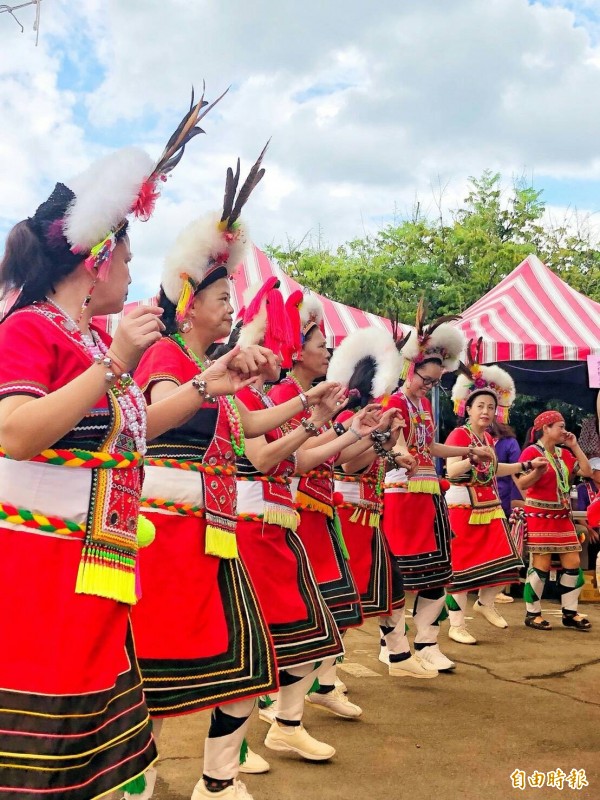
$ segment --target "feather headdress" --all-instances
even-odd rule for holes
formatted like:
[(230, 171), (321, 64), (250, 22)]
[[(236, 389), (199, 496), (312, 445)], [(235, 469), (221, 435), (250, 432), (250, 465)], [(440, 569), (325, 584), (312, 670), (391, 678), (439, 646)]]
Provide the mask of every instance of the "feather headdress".
[(165, 259), (162, 278), (162, 287), (168, 299), (175, 304), (177, 321), (183, 320), (191, 307), (196, 293), (221, 277), (231, 276), (243, 259), (250, 238), (246, 227), (239, 218), (241, 211), (251, 194), (262, 178), (265, 172), (261, 165), (268, 143), (263, 149), (236, 197), (240, 175), (240, 160), (238, 159), (235, 175), (230, 167), (227, 171), (223, 210), (209, 213), (189, 224), (179, 235), (174, 246)]
[(465, 363), (459, 362), (459, 373), (452, 392), (455, 413), (460, 417), (464, 417), (467, 403), (477, 395), (483, 393), (492, 395), (496, 400), (496, 417), (499, 422), (508, 423), (509, 411), (516, 397), (515, 385), (513, 379), (506, 371), (495, 365), (485, 366), (479, 364), (482, 338), (475, 344), (471, 339), (467, 346), (467, 355)]
[(237, 342), (243, 347), (255, 344), (261, 344), (282, 357), (284, 368), (291, 366), (290, 354), (291, 356), (292, 335), (291, 328), (285, 310), (284, 300), (279, 288), (279, 281), (275, 276), (271, 276), (262, 284), (254, 284), (245, 291), (243, 296), (244, 302), (241, 331)]
[(292, 345), (291, 356), (293, 360), (297, 360), (300, 356), (306, 337), (314, 327), (318, 327), (325, 336), (324, 323), (324, 312), (323, 305), (318, 296), (309, 291), (295, 290), (287, 299), (285, 307), (292, 331)]
[(442, 316), (430, 323), (425, 325), (425, 317), (426, 311), (425, 304), (422, 299), (418, 304), (415, 326), (415, 334), (409, 338), (400, 351), (405, 359), (401, 378), (408, 378), (413, 371), (415, 367), (424, 361), (430, 359), (438, 359), (446, 371), (455, 371), (459, 364), (459, 357), (465, 346), (465, 338), (461, 330), (448, 323), (460, 318), (455, 315)]
[(371, 380), (369, 395), (373, 398), (378, 398), (392, 393), (399, 381), (403, 359), (391, 334), (387, 331), (375, 328), (358, 329), (348, 335), (335, 350), (329, 364), (327, 379), (349, 386), (359, 364), (369, 361), (368, 376)]
[(130, 214), (145, 221), (150, 218), (160, 192), (159, 185), (181, 160), (186, 146), (191, 139), (204, 132), (197, 123), (223, 98), (225, 92), (211, 104), (204, 100), (204, 93), (196, 104), (193, 89), (190, 108), (170, 137), (159, 159), (155, 162), (142, 150), (135, 148), (124, 148), (99, 160), (70, 182), (70, 186), (75, 196), (66, 211), (63, 223), (63, 233), (73, 253), (88, 255), (85, 261), (86, 267), (101, 279), (106, 277), (114, 248)]

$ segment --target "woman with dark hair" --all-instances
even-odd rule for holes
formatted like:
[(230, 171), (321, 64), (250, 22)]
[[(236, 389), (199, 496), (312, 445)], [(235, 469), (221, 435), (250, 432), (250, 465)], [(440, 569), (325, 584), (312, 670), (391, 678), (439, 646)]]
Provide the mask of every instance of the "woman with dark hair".
[[(129, 626), (129, 607), (139, 596), (137, 566), (138, 540), (152, 537), (147, 525), (138, 525), (142, 464), (147, 434), (157, 435), (164, 424), (203, 402), (192, 386), (182, 388), (177, 403), (166, 404), (147, 416), (144, 401), (129, 374), (146, 348), (161, 337), (161, 308), (140, 307), (122, 320), (112, 341), (91, 323), (92, 315), (120, 312), (127, 295), (130, 255), (126, 216), (133, 211), (144, 218), (150, 215), (158, 183), (187, 139), (174, 144), (156, 165), (143, 151), (128, 149), (102, 159), (67, 185), (58, 183), (47, 201), (9, 233), (0, 271), (2, 289), (20, 291), (19, 299), (0, 326), (0, 572), (2, 590), (0, 604), (0, 697), (3, 762), (0, 772), (0, 796), (81, 800), (106, 796), (153, 764), (156, 753)], [(189, 130), (200, 113), (201, 103), (182, 122)], [(224, 389), (211, 381), (211, 389)]]
[[(299, 519), (291, 489), (292, 475), (307, 472), (338, 453), (345, 444), (353, 444), (357, 439), (349, 432), (322, 445), (313, 431), (323, 429), (345, 402), (345, 390), (334, 382), (329, 393), (313, 406), (306, 425), (285, 425), (267, 434), (246, 441), (246, 455), (238, 460), (238, 539), (240, 550), (256, 588), (274, 641), (280, 677), (280, 687), (275, 706), (261, 712), (273, 721), (264, 743), (271, 750), (296, 753), (311, 761), (327, 760), (335, 754), (335, 749), (311, 736), (302, 725), (305, 695), (314, 682), (320, 662), (343, 655), (343, 647), (337, 626), (322, 597), (305, 549), (297, 532)], [(242, 346), (257, 344), (268, 346), (286, 364), (291, 342), (291, 332), (286, 319), (283, 300), (274, 277), (260, 287), (252, 287), (244, 296), (245, 313), (239, 339)], [(236, 395), (248, 409), (270, 408), (274, 403), (264, 392), (264, 382), (276, 383), (281, 375), (278, 365), (274, 371), (265, 370), (259, 381)], [(242, 771), (250, 768), (245, 761)]]
[[(405, 628), (405, 599), (401, 574), (396, 560), (391, 558), (388, 545), (380, 525), (383, 508), (383, 485), (387, 465), (414, 469), (417, 461), (411, 456), (391, 452), (397, 441), (406, 450), (401, 421), (394, 408), (383, 415), (379, 428), (371, 434), (373, 446), (362, 456), (335, 469), (336, 489), (344, 499), (338, 510), (345, 541), (350, 555), (349, 563), (360, 593), (363, 615), (379, 617), (381, 632), (389, 651), (389, 674), (396, 677), (433, 678), (439, 674), (435, 668), (411, 654)], [(372, 328), (351, 333), (334, 352), (328, 371), (328, 378), (348, 385), (350, 397), (349, 409), (341, 412), (336, 421), (352, 420), (353, 410), (384, 399), (397, 387), (403, 359), (392, 336), (388, 332)]]
[[(480, 464), (474, 455), (466, 458), (454, 457), (447, 459), (447, 475), (452, 485), (446, 496), (451, 527), (454, 535), (451, 544), (453, 577), (448, 587), (446, 600), (450, 621), (449, 637), (458, 643), (472, 645), (478, 641), (465, 626), (465, 614), (469, 591), (478, 590), (478, 597), (472, 610), (497, 628), (508, 628), (506, 620), (496, 610), (494, 603), (499, 586), (518, 581), (521, 558), (509, 533), (496, 486), (496, 477), (519, 475), (530, 467), (518, 463), (499, 463), (497, 457), (485, 464)], [(456, 415), (467, 421), (450, 433), (446, 445), (481, 446), (492, 447), (493, 442), (488, 429), (495, 418), (505, 421), (516, 395), (513, 381), (509, 374), (496, 366), (481, 366), (470, 355), (467, 365), (462, 364), (452, 394)], [(543, 466), (545, 459), (537, 458), (532, 462), (532, 467)]]
[[(333, 455), (295, 480), (295, 501), (300, 517), (298, 533), (305, 547), (322, 594), (341, 632), (361, 624), (362, 616), (358, 592), (347, 559), (347, 554), (335, 508), (333, 470), (336, 459)], [(308, 426), (309, 405), (306, 401), (306, 395), (314, 381), (325, 376), (330, 358), (322, 328), (323, 306), (315, 295), (296, 292), (287, 299), (286, 308), (292, 326), (293, 344), (292, 348), (293, 368), (283, 380), (271, 389), (269, 396), (275, 404), (280, 404), (299, 397), (304, 408), (290, 422), (291, 427)], [(323, 664), (318, 675), (319, 688), (307, 696), (309, 702), (342, 717), (355, 718), (362, 714), (360, 707), (350, 702), (344, 693), (336, 685), (335, 659), (327, 659)], [(344, 449), (344, 458), (350, 459), (370, 447), (370, 440), (365, 439), (368, 428), (366, 424), (366, 408), (356, 419), (357, 425), (346, 422), (337, 429), (310, 429), (321, 445), (340, 437), (340, 441), (354, 438), (355, 444)]]
[(578, 613), (578, 599), (584, 579), (580, 566), (581, 547), (571, 514), (570, 484), (574, 475), (591, 477), (590, 463), (579, 445), (575, 435), (567, 431), (563, 416), (557, 411), (546, 411), (536, 417), (533, 426), (535, 443), (525, 448), (520, 457), (521, 462), (527, 463), (542, 455), (547, 460), (547, 467), (534, 469), (518, 479), (519, 487), (525, 494), (525, 520), (527, 528), (527, 550), (533, 556), (524, 592), (527, 610), (524, 624), (531, 628), (547, 631), (553, 626), (542, 616), (541, 600), (545, 582), (548, 576), (553, 552), (559, 554), (563, 569), (560, 580), (563, 625), (577, 630), (588, 631), (592, 625), (587, 618)]
[[(282, 424), (303, 406), (298, 399), (277, 408), (250, 411), (232, 395), (213, 399), (203, 377), (210, 368), (205, 353), (214, 342), (228, 335), (231, 329), (230, 277), (242, 260), (249, 235), (239, 216), (241, 207), (262, 175), (260, 156), (235, 201), (236, 181), (228, 182), (223, 211), (207, 215), (184, 228), (165, 260), (160, 300), (164, 307), (165, 335), (145, 353), (135, 374), (150, 408), (176, 392), (179, 385), (191, 379), (206, 402), (199, 411), (148, 444), (142, 500), (145, 512), (156, 526), (156, 541), (143, 555), (140, 565), (145, 594), (132, 615), (137, 650), (148, 704), (157, 736), (164, 718), (212, 708), (211, 724), (204, 746), (203, 774), (192, 791), (194, 798), (251, 798), (244, 785), (238, 778), (240, 749), (256, 697), (277, 689), (277, 667), (271, 637), (254, 588), (237, 547), (236, 532), (237, 520), (236, 459), (244, 454), (245, 439), (261, 435)], [(229, 363), (244, 371), (275, 369), (275, 356), (263, 347), (246, 348)], [(317, 387), (309, 399), (314, 403), (330, 388)], [(147, 799), (156, 776), (150, 772)]]
[[(405, 588), (417, 592), (413, 613), (416, 629), (414, 644), (418, 656), (440, 671), (452, 670), (456, 665), (441, 652), (438, 645), (439, 619), (444, 611), (444, 588), (451, 581), (450, 540), (451, 534), (447, 508), (433, 459), (472, 454), (486, 462), (491, 460), (492, 454), (486, 446), (448, 446), (435, 442), (432, 412), (427, 396), (431, 388), (438, 385), (445, 371), (454, 371), (458, 366), (458, 358), (465, 345), (464, 337), (458, 329), (445, 322), (434, 322), (428, 326), (424, 324), (424, 313), (421, 304), (417, 313), (416, 331), (403, 346), (401, 352), (405, 359), (403, 368), (404, 386), (390, 398), (388, 406), (397, 408), (406, 425), (405, 436), (409, 453), (417, 459), (418, 467), (412, 476), (402, 469), (392, 470), (386, 474), (383, 528), (392, 552), (402, 572)], [(382, 643), (381, 660), (387, 659), (387, 647)]]

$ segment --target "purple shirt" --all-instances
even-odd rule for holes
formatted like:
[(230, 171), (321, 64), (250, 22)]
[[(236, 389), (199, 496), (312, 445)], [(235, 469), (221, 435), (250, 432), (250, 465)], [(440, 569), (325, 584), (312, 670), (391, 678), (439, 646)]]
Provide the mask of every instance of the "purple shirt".
[[(499, 496), (504, 512), (508, 520), (511, 513), (511, 500), (521, 500), (522, 497), (511, 475), (497, 478)], [(516, 439), (512, 437), (507, 437), (496, 440), (495, 449), (499, 463), (516, 463), (519, 459), (521, 450)]]

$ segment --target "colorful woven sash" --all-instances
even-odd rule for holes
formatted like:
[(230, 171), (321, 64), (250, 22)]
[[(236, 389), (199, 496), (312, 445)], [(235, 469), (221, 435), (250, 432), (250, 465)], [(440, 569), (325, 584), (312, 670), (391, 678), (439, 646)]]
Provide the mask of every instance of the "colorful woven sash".
[[(138, 452), (116, 452), (92, 451), (76, 449), (71, 450), (61, 449), (48, 449), (28, 460), (37, 463), (44, 463), (56, 466), (96, 469), (127, 469), (141, 466), (143, 462), (143, 456)], [(4, 450), (0, 447), (0, 457), (10, 459)]]

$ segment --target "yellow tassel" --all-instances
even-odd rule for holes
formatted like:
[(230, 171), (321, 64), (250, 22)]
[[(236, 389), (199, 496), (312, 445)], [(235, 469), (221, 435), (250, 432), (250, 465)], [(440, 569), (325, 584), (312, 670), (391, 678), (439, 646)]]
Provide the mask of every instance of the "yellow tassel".
[(504, 519), (505, 515), (502, 508), (498, 507), (493, 509), (485, 511), (473, 510), (469, 518), (469, 524), (476, 525), (482, 525), (490, 523), (493, 519)]
[(130, 570), (122, 570), (113, 566), (89, 560), (82, 559), (79, 566), (75, 591), (81, 594), (89, 594), (112, 599), (132, 605), (138, 601), (135, 590), (135, 573)]
[(280, 506), (267, 504), (265, 507), (263, 518), (266, 523), (275, 525), (292, 530), (294, 532), (298, 529), (299, 515), (295, 510)]
[(183, 278), (183, 284), (177, 304), (176, 309), (176, 321), (180, 322), (184, 319), (193, 300), (194, 290), (188, 275), (187, 273), (183, 273), (179, 276)]
[(356, 506), (349, 519), (349, 521), (354, 523), (358, 522), (361, 510), (360, 507)]
[(298, 491), (296, 495), (296, 502), (302, 509), (314, 511), (321, 513), (330, 518), (333, 518), (333, 511), (332, 507), (307, 495), (302, 492)]
[(432, 478), (430, 479), (410, 479), (408, 485), (408, 491), (411, 493), (421, 493), (435, 495), (439, 495), (440, 491), (439, 480)]
[(231, 559), (238, 558), (238, 552), (236, 534), (207, 524), (205, 535), (205, 553), (211, 555), (226, 559)]
[(378, 512), (371, 512), (369, 521), (371, 527), (375, 528), (379, 527), (380, 523), (380, 513)]

